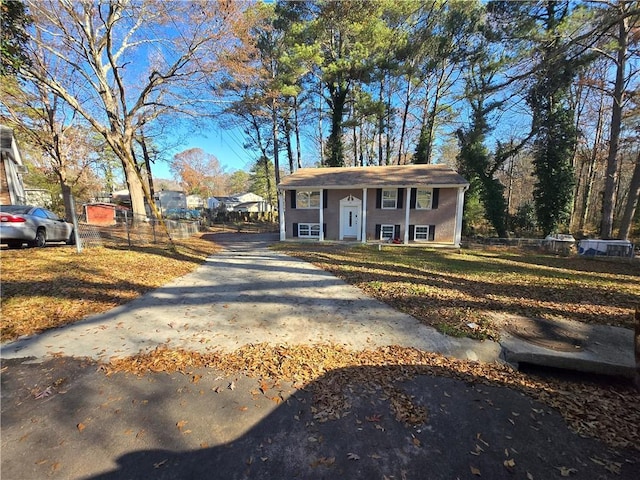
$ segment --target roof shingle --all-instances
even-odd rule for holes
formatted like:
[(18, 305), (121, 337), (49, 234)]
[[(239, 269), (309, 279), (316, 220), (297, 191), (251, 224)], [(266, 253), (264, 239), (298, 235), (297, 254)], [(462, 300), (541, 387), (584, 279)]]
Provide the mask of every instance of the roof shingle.
[(357, 188), (408, 187), (420, 185), (436, 186), (440, 187), (449, 186), (464, 186), (470, 183), (451, 168), (441, 164), (421, 165), (350, 167), (308, 168), (299, 169), (294, 173), (281, 179), (278, 187), (284, 190), (288, 190), (304, 188), (322, 188), (327, 189), (350, 188)]

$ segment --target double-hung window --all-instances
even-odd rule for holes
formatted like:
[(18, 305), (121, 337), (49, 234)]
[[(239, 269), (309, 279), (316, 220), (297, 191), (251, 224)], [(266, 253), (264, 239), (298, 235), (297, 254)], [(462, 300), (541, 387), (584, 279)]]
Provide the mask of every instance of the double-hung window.
[(380, 240), (388, 240), (393, 239), (394, 235), (395, 228), (394, 225), (381, 225), (380, 228)]
[(429, 239), (429, 226), (427, 225), (417, 225), (415, 226), (414, 235), (414, 240), (417, 241), (428, 241)]
[(320, 234), (320, 224), (302, 223), (298, 223), (298, 236), (301, 237), (315, 238), (319, 238)]
[(381, 205), (382, 209), (396, 209), (397, 207), (398, 193), (398, 189), (382, 189), (382, 198)]
[(432, 197), (433, 189), (417, 189), (416, 194), (416, 200), (415, 209), (432, 209)]
[(320, 207), (320, 191), (298, 191), (296, 195), (296, 208), (305, 209), (316, 209)]

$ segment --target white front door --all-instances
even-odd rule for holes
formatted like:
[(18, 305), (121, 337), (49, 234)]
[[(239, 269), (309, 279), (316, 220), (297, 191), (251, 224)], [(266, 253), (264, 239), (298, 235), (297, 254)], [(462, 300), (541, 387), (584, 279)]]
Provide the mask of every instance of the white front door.
[(356, 206), (343, 206), (342, 215), (342, 222), (343, 220), (342, 231), (343, 237), (352, 237), (359, 238), (360, 228), (360, 208)]

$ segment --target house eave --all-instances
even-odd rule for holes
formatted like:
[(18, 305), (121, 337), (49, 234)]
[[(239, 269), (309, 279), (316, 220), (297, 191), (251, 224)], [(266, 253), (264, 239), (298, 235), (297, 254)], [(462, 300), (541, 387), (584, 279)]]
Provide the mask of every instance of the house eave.
[(464, 188), (469, 186), (469, 183), (457, 183), (453, 184), (433, 183), (417, 183), (413, 184), (378, 184), (374, 185), (366, 184), (362, 185), (342, 186), (343, 185), (335, 186), (329, 185), (325, 186), (311, 185), (279, 185), (277, 189), (282, 191), (291, 190), (360, 190), (365, 188), (370, 189), (385, 188), (383, 189), (400, 188), (417, 188), (421, 187), (438, 188)]

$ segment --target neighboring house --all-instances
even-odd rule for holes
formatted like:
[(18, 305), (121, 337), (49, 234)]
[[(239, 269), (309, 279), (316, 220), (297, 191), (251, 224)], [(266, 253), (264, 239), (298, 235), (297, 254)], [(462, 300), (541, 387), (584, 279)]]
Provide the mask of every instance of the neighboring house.
[(22, 177), (27, 171), (26, 167), (23, 165), (21, 156), (12, 129), (0, 124), (0, 204), (21, 204), (26, 203), (26, 195)]
[(217, 209), (220, 205), (221, 202), (216, 198), (214, 197), (209, 197), (207, 200), (207, 207), (208, 209), (213, 210)]
[(189, 209), (199, 209), (204, 208), (205, 202), (203, 198), (198, 195), (187, 195), (186, 198), (186, 208)]
[(268, 212), (272, 210), (271, 205), (262, 197), (249, 191), (248, 193), (244, 193), (226, 197), (214, 197), (223, 205), (228, 212), (248, 212), (253, 213)]
[(406, 165), (396, 166), (341, 168), (303, 168), (284, 178), (278, 186), (280, 209), (280, 239), (307, 238), (322, 240), (386, 241), (396, 243), (433, 243), (459, 246), (461, 237), (464, 194), (470, 183), (452, 169), (444, 165)]
[(86, 223), (91, 225), (110, 226), (116, 225), (118, 214), (124, 217), (129, 209), (112, 203), (101, 203), (84, 204)]
[(187, 198), (184, 192), (173, 190), (161, 190), (155, 192), (154, 199), (161, 213), (163, 214), (170, 210), (183, 210), (187, 209)]

